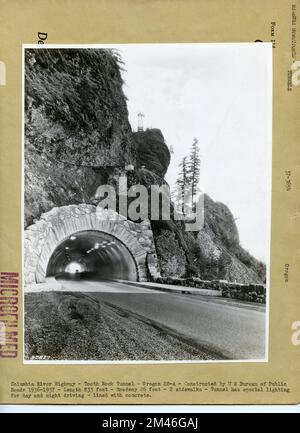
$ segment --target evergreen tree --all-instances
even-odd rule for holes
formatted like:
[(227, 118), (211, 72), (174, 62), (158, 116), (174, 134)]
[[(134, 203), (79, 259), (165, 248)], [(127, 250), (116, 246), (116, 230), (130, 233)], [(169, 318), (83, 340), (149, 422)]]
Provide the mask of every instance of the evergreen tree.
[(182, 212), (183, 215), (185, 215), (185, 195), (186, 191), (189, 186), (188, 170), (188, 166), (187, 157), (184, 157), (182, 161), (179, 165), (180, 170), (177, 181), (176, 180), (175, 190), (173, 196), (178, 209)]
[(187, 165), (187, 178), (190, 185), (191, 191), (191, 199), (192, 209), (194, 210), (196, 202), (199, 182), (200, 178), (200, 168), (201, 164), (200, 153), (200, 149), (198, 143), (198, 139), (194, 138), (191, 151)]

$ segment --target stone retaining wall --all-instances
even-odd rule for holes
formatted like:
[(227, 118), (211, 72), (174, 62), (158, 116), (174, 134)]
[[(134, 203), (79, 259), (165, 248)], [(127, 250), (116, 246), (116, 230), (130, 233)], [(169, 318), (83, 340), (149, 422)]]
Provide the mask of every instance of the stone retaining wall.
[(243, 284), (225, 281), (223, 280), (216, 280), (210, 281), (202, 280), (199, 278), (189, 278), (161, 277), (153, 279), (154, 282), (164, 284), (168, 284), (180, 286), (185, 286), (208, 290), (214, 290), (222, 292), (222, 297), (228, 298), (232, 298), (250, 302), (254, 302), (264, 304), (266, 303), (266, 286), (257, 284)]

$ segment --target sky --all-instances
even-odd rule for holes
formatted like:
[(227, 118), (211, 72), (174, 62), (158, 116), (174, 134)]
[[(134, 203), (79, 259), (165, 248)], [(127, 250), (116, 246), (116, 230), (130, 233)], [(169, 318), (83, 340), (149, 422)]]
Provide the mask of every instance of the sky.
[(258, 259), (267, 262), (269, 254), (271, 181), (272, 115), (272, 51), (271, 44), (254, 43), (244, 44), (170, 44), (128, 45), (116, 46), (125, 62), (123, 76), (125, 83), (123, 89), (128, 99), (129, 119), (133, 130), (137, 130), (137, 115), (140, 111), (144, 113), (144, 128), (160, 128), (167, 144), (172, 146), (174, 150), (166, 178), (171, 187), (176, 183), (179, 164), (184, 156), (188, 155), (195, 136), (199, 141), (201, 160), (200, 188), (214, 200), (225, 203), (233, 213), (239, 230), (241, 245)]

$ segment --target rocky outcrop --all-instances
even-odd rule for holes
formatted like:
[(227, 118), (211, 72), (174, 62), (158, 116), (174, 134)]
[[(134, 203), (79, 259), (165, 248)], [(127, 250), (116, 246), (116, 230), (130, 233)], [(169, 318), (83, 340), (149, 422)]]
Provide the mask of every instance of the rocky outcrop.
[(183, 249), (181, 248), (179, 243), (174, 232), (169, 230), (163, 229), (156, 233), (156, 249), (159, 259), (161, 274), (163, 276), (178, 276), (180, 277), (186, 275), (186, 268), (187, 262), (186, 255)]
[(133, 133), (133, 140), (135, 144), (137, 153), (137, 167), (139, 168), (143, 166), (148, 170), (163, 178), (165, 175), (169, 166), (171, 157), (169, 149), (164, 139), (162, 132), (158, 129), (148, 129), (146, 130)]
[(265, 265), (257, 260), (241, 247), (239, 240), (238, 231), (233, 216), (230, 211), (224, 204), (215, 202), (206, 194), (204, 202), (205, 206), (204, 215), (204, 228), (198, 232), (186, 232), (184, 223), (179, 221), (152, 221), (152, 227), (158, 256), (161, 268), (161, 276), (166, 277), (199, 277), (205, 280), (225, 280), (240, 283), (265, 283)]
[[(51, 257), (56, 248), (67, 238), (76, 232), (80, 231), (95, 230), (106, 233), (121, 241), (127, 247), (135, 261), (139, 278), (139, 281), (146, 281), (148, 276), (147, 272), (152, 271), (151, 277), (157, 277), (159, 274), (156, 268), (156, 258), (154, 241), (149, 221), (144, 221), (140, 224), (131, 222), (111, 210), (104, 210), (91, 205), (79, 204), (81, 205), (74, 205), (55, 207), (50, 211), (41, 215), (40, 220), (26, 229), (24, 233), (24, 242), (25, 248), (24, 263), (25, 265), (24, 282), (26, 286), (31, 284), (44, 282), (47, 274), (47, 268)], [(147, 257), (152, 266), (151, 269), (147, 268)]]
[(27, 49), (25, 60), (26, 76), (25, 125), (25, 225), (31, 224), (41, 213), (49, 210), (54, 206), (78, 203), (90, 203), (96, 187), (114, 173), (111, 167), (123, 167), (128, 164), (135, 164), (135, 146), (132, 141), (132, 133), (128, 118), (126, 100), (123, 93), (118, 54), (110, 50), (88, 49), (81, 50), (69, 49), (59, 49)]

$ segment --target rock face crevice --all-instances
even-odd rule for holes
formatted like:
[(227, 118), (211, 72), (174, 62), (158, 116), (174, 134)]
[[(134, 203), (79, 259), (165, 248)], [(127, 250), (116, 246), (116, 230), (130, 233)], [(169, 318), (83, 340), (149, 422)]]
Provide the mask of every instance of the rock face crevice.
[(197, 277), (207, 280), (225, 280), (244, 284), (253, 283), (265, 283), (266, 273), (266, 267), (245, 250), (240, 244), (237, 227), (233, 216), (229, 209), (222, 203), (215, 202), (206, 194), (204, 200), (204, 228), (198, 232), (186, 232), (184, 223), (179, 221), (152, 221), (151, 223), (160, 264), (162, 277)]

